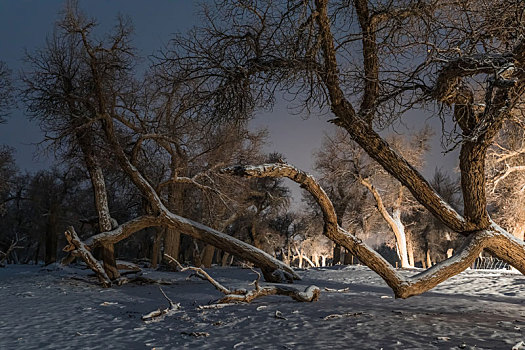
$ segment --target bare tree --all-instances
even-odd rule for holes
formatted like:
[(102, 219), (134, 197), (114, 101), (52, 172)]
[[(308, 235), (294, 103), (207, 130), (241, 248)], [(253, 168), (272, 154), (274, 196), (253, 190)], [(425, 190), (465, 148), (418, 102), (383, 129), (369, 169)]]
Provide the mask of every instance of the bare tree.
[(525, 153), (524, 134), (523, 126), (518, 118), (505, 123), (504, 127), (500, 132), (496, 141), (489, 151), (487, 159), (489, 199), (489, 203), (494, 207), (494, 211), (493, 215), (496, 222), (503, 226), (508, 228), (513, 235), (522, 240), (524, 239), (525, 229), (525, 214), (523, 198), (523, 192), (525, 189), (525, 172), (524, 157)]
[[(166, 64), (186, 68), (187, 78), (205, 80), (217, 95), (212, 106), (219, 110), (237, 107), (232, 115), (246, 108), (271, 105), (275, 91), (291, 93), (304, 108), (329, 109), (333, 116), (331, 122), (344, 129), (363, 150), (412, 193), (415, 199), (450, 228), (466, 237), (465, 244), (451, 257), (409, 280), (400, 276), (352, 236), (341, 231), (331, 205), (319, 197), (319, 203), (325, 206), (326, 234), (350, 250), (385, 279), (400, 298), (423, 292), (470, 266), (481, 250), (486, 249), (525, 273), (525, 245), (491, 220), (487, 208), (485, 158), (488, 149), (510, 113), (521, 107), (525, 53), (521, 24), (522, 2), (490, 1), (466, 1), (459, 3), (440, 1), (371, 2), (363, 0), (333, 4), (326, 0), (278, 2), (220, 2), (217, 8), (206, 12), (208, 23), (202, 30), (196, 30), (186, 39), (177, 38), (171, 51), (165, 53)], [(425, 178), (379, 134), (375, 128), (402, 116), (407, 110), (428, 111), (454, 123), (457, 128), (451, 135), (460, 151), (460, 170), (464, 209), (462, 215), (444, 201)], [(299, 172), (280, 171), (278, 166), (252, 169), (259, 176), (289, 176), (300, 182)], [(237, 173), (253, 176), (243, 167)]]
[[(148, 160), (148, 149), (161, 150), (169, 162), (185, 151), (185, 134), (169, 133), (168, 125), (179, 115), (188, 116), (182, 119), (189, 125), (203, 125), (209, 127), (193, 131), (212, 134), (216, 129), (227, 128), (240, 121), (232, 118), (233, 123), (212, 123), (209, 118), (223, 118), (209, 112), (210, 101), (206, 91), (194, 91), (195, 87), (202, 89), (203, 85), (183, 82), (159, 86), (152, 83), (148, 76), (143, 80), (136, 80), (133, 76), (133, 68), (136, 58), (130, 43), (130, 28), (124, 20), (119, 21), (113, 34), (101, 40), (93, 38), (94, 21), (87, 19), (73, 7), (67, 9), (60, 24), (63, 41), (57, 42), (66, 44), (67, 50), (51, 50), (55, 55), (71, 54), (65, 61), (78, 63), (78, 69), (73, 69), (72, 74), (83, 73), (77, 82), (81, 86), (75, 95), (60, 94), (57, 100), (53, 95), (45, 95), (44, 106), (51, 111), (43, 115), (53, 116), (57, 107), (67, 109), (67, 115), (79, 123), (73, 130), (89, 130), (88, 135), (96, 140), (102, 152), (106, 151), (141, 193), (149, 208), (147, 214), (124, 223), (113, 229), (94, 236), (83, 242), (72, 228), (67, 231), (68, 246), (66, 250), (83, 258), (95, 271), (103, 285), (110, 285), (113, 278), (105, 266), (101, 268), (90, 252), (96, 246), (110, 246), (147, 227), (160, 226), (171, 228), (251, 262), (262, 269), (265, 278), (273, 281), (298, 278), (291, 268), (259, 249), (190, 219), (171, 212), (163, 192), (163, 184), (188, 183), (203, 192), (216, 193), (218, 197), (223, 196), (205, 181), (213, 183), (217, 178), (213, 178), (210, 171), (199, 174), (185, 176), (171, 171), (157, 187), (143, 162)], [(59, 69), (51, 82), (62, 82), (64, 73)], [(66, 130), (71, 130), (70, 120), (59, 120), (59, 126), (65, 125)], [(37, 61), (44, 65), (50, 61), (42, 59)], [(209, 149), (204, 143), (203, 150)]]
[[(328, 194), (334, 204), (340, 225), (350, 231), (363, 230), (369, 228), (370, 216), (376, 211), (394, 234), (396, 250), (402, 267), (408, 267), (413, 266), (413, 255), (409, 248), (411, 244), (408, 240), (403, 219), (417, 208), (413, 198), (402, 185), (385, 172), (343, 131), (339, 130), (332, 136), (325, 136), (325, 140), (321, 149), (316, 156), (316, 167), (323, 176), (321, 183), (328, 190)], [(423, 157), (427, 148), (430, 131), (427, 127), (413, 135), (407, 140), (398, 135), (389, 137), (390, 144), (402, 155), (421, 168), (423, 163)], [(357, 201), (358, 211), (346, 212)], [(370, 195), (363, 194), (360, 187), (364, 187)], [(351, 218), (344, 220), (349, 214)], [(366, 200), (371, 197), (372, 202)]]
[[(29, 111), (40, 123), (41, 127), (46, 133), (46, 138), (59, 156), (74, 161), (81, 158), (89, 174), (93, 190), (93, 196), (98, 218), (99, 232), (110, 231), (113, 227), (108, 202), (106, 187), (101, 161), (105, 156), (98, 140), (100, 123), (93, 108), (92, 101), (97, 98), (88, 78), (91, 69), (81, 49), (82, 38), (67, 32), (76, 15), (90, 26), (94, 24), (83, 17), (72, 2), (67, 4), (64, 13), (64, 19), (59, 23), (52, 37), (48, 39), (45, 48), (27, 56), (31, 66), (31, 71), (27, 73), (23, 79), (25, 83), (24, 97)], [(109, 277), (116, 280), (119, 276), (115, 260), (113, 244), (102, 245), (102, 258)], [(120, 22), (117, 30), (121, 37), (128, 32), (125, 22)], [(116, 65), (125, 63), (116, 61), (116, 57), (106, 57), (107, 63)], [(105, 71), (108, 79), (115, 79), (116, 69)]]

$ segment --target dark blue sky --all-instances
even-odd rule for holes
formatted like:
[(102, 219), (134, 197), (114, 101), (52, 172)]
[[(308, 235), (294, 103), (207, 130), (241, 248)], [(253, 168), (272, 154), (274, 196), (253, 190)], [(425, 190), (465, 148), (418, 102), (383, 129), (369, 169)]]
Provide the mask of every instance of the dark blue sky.
[[(110, 28), (115, 22), (115, 18), (119, 13), (130, 17), (135, 27), (135, 45), (145, 58), (160, 48), (175, 33), (185, 32), (199, 21), (197, 2), (186, 0), (85, 0), (79, 2), (81, 8), (89, 15), (96, 18), (102, 29)], [(16, 76), (24, 67), (23, 59), (25, 50), (31, 51), (43, 46), (47, 35), (51, 33), (59, 12), (63, 5), (62, 0), (0, 0), (0, 60), (6, 61)], [(312, 161), (312, 152), (320, 146), (323, 135), (333, 129), (331, 125), (326, 122), (327, 116), (311, 116), (307, 121), (298, 116), (289, 114), (285, 105), (279, 103), (271, 113), (259, 113), (252, 123), (253, 128), (268, 127), (270, 134), (270, 141), (266, 151), (277, 151), (285, 154), (289, 162), (307, 171), (311, 171)], [(33, 171), (47, 167), (51, 163), (51, 159), (41, 156), (34, 158), (35, 144), (44, 138), (35, 122), (30, 122), (24, 112), (24, 107), (20, 101), (18, 109), (12, 112), (7, 124), (0, 125), (0, 144), (7, 144), (17, 149), (16, 156), (20, 168)], [(437, 136), (432, 145), (433, 151), (429, 156), (425, 175), (430, 176), (437, 165), (450, 170), (455, 164), (455, 155), (449, 156), (445, 159), (440, 154), (439, 140)], [(424, 124), (425, 116), (417, 116), (406, 122), (410, 127), (419, 128)]]

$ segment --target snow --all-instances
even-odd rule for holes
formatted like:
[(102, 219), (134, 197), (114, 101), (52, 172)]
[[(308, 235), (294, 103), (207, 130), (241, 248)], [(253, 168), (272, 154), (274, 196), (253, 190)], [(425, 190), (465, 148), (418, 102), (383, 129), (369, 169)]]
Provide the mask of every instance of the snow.
[[(312, 349), (329, 348), (352, 349), (510, 349), (525, 341), (525, 276), (507, 271), (468, 270), (423, 295), (404, 300), (395, 298), (384, 282), (368, 268), (360, 266), (322, 268), (299, 271), (301, 286), (316, 285), (322, 288), (321, 300), (313, 303), (299, 303), (287, 297), (273, 296), (258, 299), (251, 303), (218, 308), (198, 308), (222, 297), (208, 282), (193, 278), (188, 280), (189, 273), (164, 272), (144, 270), (145, 277), (172, 281), (172, 285), (161, 285), (164, 292), (175, 303), (180, 303), (180, 308), (158, 322), (146, 323), (140, 318), (154, 310), (167, 308), (169, 304), (156, 285), (127, 285), (106, 289), (95, 286), (93, 277), (86, 281), (89, 271), (80, 267), (42, 269), (37, 266), (10, 265), (0, 270), (0, 349), (154, 349)], [(206, 270), (218, 281), (231, 288), (253, 288), (249, 285), (256, 277), (250, 269), (232, 268), (213, 268)]]

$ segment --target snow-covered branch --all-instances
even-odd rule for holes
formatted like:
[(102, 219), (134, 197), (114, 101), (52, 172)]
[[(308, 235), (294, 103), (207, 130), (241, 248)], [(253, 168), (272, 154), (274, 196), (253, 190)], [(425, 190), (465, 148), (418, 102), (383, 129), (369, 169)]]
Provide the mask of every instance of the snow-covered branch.
[(101, 284), (105, 287), (111, 287), (111, 281), (106, 272), (102, 266), (93, 256), (90, 251), (90, 249), (85, 243), (81, 241), (76, 232), (74, 228), (71, 226), (65, 231), (65, 235), (68, 242), (69, 243), (63, 250), (67, 252), (73, 252), (81, 257), (86, 263), (96, 274)]
[(288, 296), (297, 301), (304, 302), (310, 302), (318, 300), (320, 293), (320, 289), (313, 285), (308, 287), (303, 291), (291, 286), (275, 285), (260, 286), (259, 281), (261, 276), (258, 272), (254, 271), (258, 276), (254, 283), (254, 289), (249, 291), (245, 289), (230, 289), (224, 286), (213, 278), (207, 272), (200, 268), (191, 266), (187, 267), (183, 267), (177, 260), (170, 256), (165, 254), (165, 256), (170, 262), (174, 264), (182, 271), (193, 271), (201, 278), (211, 283), (217, 290), (225, 295), (224, 297), (217, 301), (218, 304), (233, 303), (249, 303), (257, 298), (270, 295), (279, 295)]

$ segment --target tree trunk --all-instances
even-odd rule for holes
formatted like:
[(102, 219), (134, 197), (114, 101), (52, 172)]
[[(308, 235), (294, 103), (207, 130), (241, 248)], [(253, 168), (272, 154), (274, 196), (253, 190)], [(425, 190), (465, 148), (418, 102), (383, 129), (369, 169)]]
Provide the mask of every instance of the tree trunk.
[(209, 245), (206, 245), (201, 254), (201, 261), (202, 265), (206, 268), (208, 268), (212, 266), (213, 259), (215, 251), (215, 247), (212, 247), (214, 246), (207, 244)]
[(160, 260), (159, 257), (161, 246), (162, 237), (164, 236), (164, 229), (160, 227), (155, 227), (155, 235), (152, 248), (151, 263), (151, 268), (155, 270), (158, 266)]
[(57, 211), (58, 209), (56, 204), (52, 204), (49, 211), (48, 218), (46, 226), (45, 245), (45, 266), (56, 262), (57, 258), (57, 249), (58, 235), (57, 237), (58, 229)]
[[(377, 204), (377, 208), (383, 218), (393, 231), (396, 241), (397, 250), (401, 263), (401, 267), (404, 268), (410, 267), (407, 250), (407, 244), (404, 226), (401, 220), (401, 216), (400, 203), (397, 203), (393, 211), (393, 215), (389, 214), (384, 205), (381, 197), (379, 193), (369, 180), (360, 177), (359, 179), (361, 184), (367, 188), (372, 194)], [(399, 191), (399, 194), (397, 202), (399, 202), (402, 195), (402, 186)]]
[(180, 259), (181, 236), (181, 232), (177, 230), (169, 227), (165, 229), (164, 244), (164, 254), (170, 255), (176, 259)]
[(301, 268), (303, 267), (303, 260), (302, 247), (300, 251), (296, 246), (295, 248), (298, 258), (298, 267)]
[[(86, 165), (91, 181), (94, 194), (95, 208), (96, 208), (99, 221), (99, 232), (105, 232), (112, 230), (111, 218), (108, 203), (105, 181), (102, 169), (98, 162), (93, 146), (87, 135), (78, 135), (79, 143), (83, 153)], [(113, 280), (119, 279), (120, 275), (117, 268), (113, 245), (105, 243), (101, 245), (102, 253), (103, 266), (108, 277)]]
[[(37, 245), (34, 257), (34, 264), (37, 265), (38, 265), (39, 261), (39, 257), (41, 245), (41, 239), (39, 239)], [(27, 258), (28, 262), (30, 261), (30, 257)]]
[(312, 257), (312, 262), (314, 263), (315, 267), (320, 267), (319, 259), (319, 255), (316, 253), (314, 253)]
[(353, 256), (351, 252), (347, 249), (345, 249), (344, 252), (344, 265), (352, 265), (352, 258)]
[(333, 253), (333, 258), (332, 263), (334, 266), (340, 263), (341, 261), (341, 247), (338, 243), (334, 244)]
[(485, 247), (498, 257), (510, 263), (524, 274), (525, 272), (525, 242), (516, 239), (507, 232), (494, 223), (487, 229), (474, 232), (468, 235), (463, 245), (453, 257), (437, 264), (425, 271), (410, 277), (406, 277), (398, 271), (380, 255), (362, 241), (339, 226), (333, 205), (325, 192), (313, 177), (287, 164), (265, 164), (258, 166), (237, 166), (224, 169), (223, 172), (249, 178), (272, 177), (276, 178), (286, 177), (298, 183), (312, 195), (320, 207), (323, 214), (324, 224), (323, 234), (335, 242), (348, 249), (359, 258), (359, 260), (381, 276), (386, 283), (392, 288), (396, 297), (405, 298), (422, 293), (466, 269), (474, 262), (478, 255)]
[(223, 255), (221, 261), (221, 266), (228, 266), (228, 260), (230, 256), (231, 255), (227, 252), (223, 252)]
[(413, 267), (415, 266), (414, 253), (413, 242), (412, 244), (411, 234), (408, 234), (407, 237), (407, 245), (409, 264), (412, 268)]
[(428, 268), (432, 267), (432, 263), (430, 255), (430, 249), (427, 249), (426, 252), (426, 264)]
[(407, 268), (413, 266), (409, 262), (408, 254), (407, 241), (403, 223), (401, 221), (400, 216), (400, 212), (397, 208), (393, 213), (393, 217), (396, 227), (396, 231), (394, 231), (396, 234), (396, 240), (398, 248), (399, 255), (401, 262), (401, 268)]
[(283, 248), (281, 248), (282, 259), (285, 264), (290, 265), (290, 262), (289, 255), (285, 249)]

